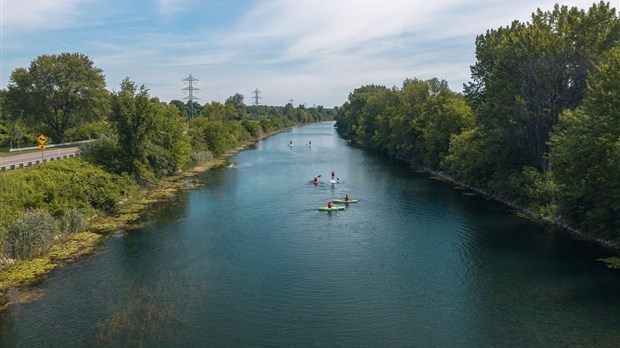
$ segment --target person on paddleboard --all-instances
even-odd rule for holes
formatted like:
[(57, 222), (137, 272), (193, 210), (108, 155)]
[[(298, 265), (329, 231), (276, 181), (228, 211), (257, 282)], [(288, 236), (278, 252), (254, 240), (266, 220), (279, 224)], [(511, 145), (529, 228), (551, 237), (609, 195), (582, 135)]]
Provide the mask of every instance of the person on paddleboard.
[(331, 173), (332, 181), (335, 177), (335, 173), (333, 170)]

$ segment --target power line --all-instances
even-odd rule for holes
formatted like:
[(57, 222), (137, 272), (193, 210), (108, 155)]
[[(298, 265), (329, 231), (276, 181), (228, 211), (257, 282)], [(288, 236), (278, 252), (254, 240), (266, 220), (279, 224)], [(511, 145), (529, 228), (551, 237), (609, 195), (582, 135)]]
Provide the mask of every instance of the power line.
[(194, 96), (194, 92), (197, 92), (201, 90), (195, 87), (194, 88), (194, 83), (198, 82), (199, 80), (195, 78), (194, 79), (190, 73), (189, 77), (182, 80), (184, 83), (189, 85), (189, 86), (182, 89), (184, 92), (188, 93), (188, 96), (183, 98), (188, 100), (189, 108), (189, 118), (193, 118), (194, 116), (194, 110), (193, 108), (194, 100), (198, 100), (199, 98)]

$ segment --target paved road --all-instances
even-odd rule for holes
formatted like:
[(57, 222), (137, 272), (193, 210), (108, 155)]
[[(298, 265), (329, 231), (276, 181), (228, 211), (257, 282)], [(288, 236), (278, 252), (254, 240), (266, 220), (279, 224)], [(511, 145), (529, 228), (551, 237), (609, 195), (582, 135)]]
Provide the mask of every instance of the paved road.
[(16, 169), (16, 168), (34, 165), (49, 161), (72, 157), (76, 156), (79, 151), (79, 147), (69, 147), (67, 148), (56, 148), (40, 151), (29, 153), (5, 157), (0, 157), (0, 170)]

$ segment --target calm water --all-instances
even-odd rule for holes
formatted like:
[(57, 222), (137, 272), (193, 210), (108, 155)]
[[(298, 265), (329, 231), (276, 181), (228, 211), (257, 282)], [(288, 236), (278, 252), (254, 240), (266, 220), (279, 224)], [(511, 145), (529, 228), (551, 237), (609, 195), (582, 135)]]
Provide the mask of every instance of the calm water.
[[(207, 185), (195, 191), (180, 193), (174, 202), (155, 206), (142, 229), (117, 233), (96, 253), (56, 271), (41, 286), (45, 293), (39, 300), (15, 307), (0, 317), (0, 347), (24, 346), (282, 346), (373, 346), (620, 346), (620, 272), (609, 270), (595, 259), (609, 254), (518, 218), (479, 197), (473, 197), (397, 163), (391, 162), (351, 147), (337, 136), (331, 122), (296, 128), (263, 141), (258, 149), (245, 151), (230, 159), (231, 165), (210, 171), (198, 179)], [(345, 193), (361, 200), (344, 211), (320, 212), (316, 208)], [(340, 183), (312, 185), (309, 180), (320, 174), (326, 183), (333, 169)]]

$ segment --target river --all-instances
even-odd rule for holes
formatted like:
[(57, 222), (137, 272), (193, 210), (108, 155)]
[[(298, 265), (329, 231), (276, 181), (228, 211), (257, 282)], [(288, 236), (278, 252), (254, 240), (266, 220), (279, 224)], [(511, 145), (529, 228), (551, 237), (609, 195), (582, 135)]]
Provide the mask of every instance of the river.
[[(57, 270), (39, 286), (43, 294), (39, 300), (15, 306), (0, 315), (0, 347), (119, 346), (171, 347), (202, 346), (336, 347), (455, 346), (620, 346), (620, 272), (607, 269), (597, 258), (611, 256), (606, 251), (539, 224), (518, 218), (498, 205), (412, 170), (407, 166), (355, 148), (338, 136), (331, 121), (295, 128), (263, 140), (255, 150), (246, 150), (230, 158), (228, 164), (197, 177), (204, 187), (178, 194), (173, 201), (154, 206), (139, 229), (117, 232), (95, 253)], [(325, 212), (316, 208), (346, 193), (359, 201), (343, 211)], [(334, 170), (339, 183), (332, 185), (327, 180)], [(320, 174), (321, 183), (314, 185), (310, 179)]]

